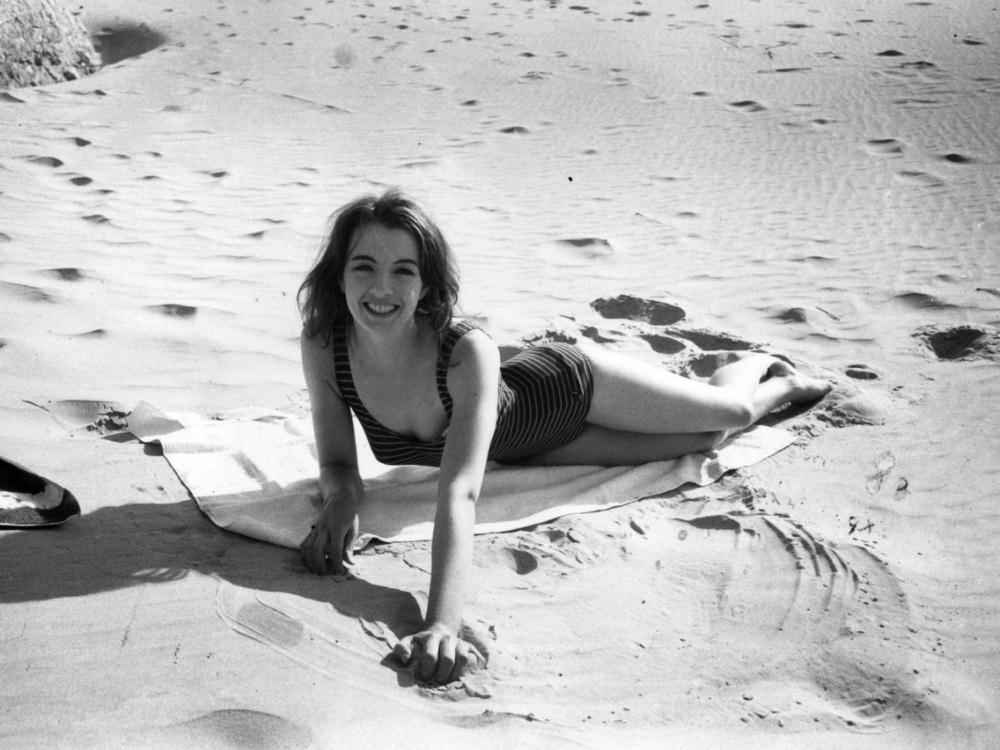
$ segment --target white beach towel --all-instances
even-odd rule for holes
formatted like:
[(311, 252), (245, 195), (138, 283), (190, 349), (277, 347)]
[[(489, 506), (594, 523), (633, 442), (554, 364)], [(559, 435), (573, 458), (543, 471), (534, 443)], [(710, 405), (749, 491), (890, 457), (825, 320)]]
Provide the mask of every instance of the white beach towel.
[[(206, 515), (223, 529), (295, 549), (313, 525), (319, 505), (316, 459), (310, 420), (276, 412), (231, 415), (221, 419), (168, 416), (143, 403), (128, 416), (129, 430), (143, 442), (159, 442), (168, 461)], [(511, 531), (572, 514), (604, 510), (691, 484), (703, 486), (718, 480), (727, 471), (752, 465), (787, 447), (795, 438), (785, 430), (760, 426), (739, 434), (716, 451), (630, 467), (520, 467), (489, 465), (477, 508), (476, 534)], [(425, 467), (389, 467), (376, 462), (356, 424), (360, 470), (366, 487), (366, 500), (360, 512), (360, 546), (374, 539), (389, 541), (427, 540), (431, 537), (437, 494), (437, 469)]]

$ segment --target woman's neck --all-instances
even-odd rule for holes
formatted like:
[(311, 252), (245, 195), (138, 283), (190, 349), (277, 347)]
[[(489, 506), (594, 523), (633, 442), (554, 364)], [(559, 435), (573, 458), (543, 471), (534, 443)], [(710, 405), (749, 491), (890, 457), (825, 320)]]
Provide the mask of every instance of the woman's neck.
[(349, 340), (354, 359), (361, 358), (366, 363), (379, 369), (386, 368), (398, 369), (416, 361), (427, 345), (427, 335), (431, 333), (430, 327), (420, 322), (419, 318), (415, 318), (410, 325), (396, 331), (374, 332), (353, 325), (349, 327)]

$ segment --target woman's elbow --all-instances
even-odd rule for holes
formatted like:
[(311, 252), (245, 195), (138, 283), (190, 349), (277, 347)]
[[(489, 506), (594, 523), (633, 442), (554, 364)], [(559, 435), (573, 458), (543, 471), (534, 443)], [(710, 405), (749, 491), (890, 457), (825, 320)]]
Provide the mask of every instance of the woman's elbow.
[(446, 494), (447, 501), (454, 506), (459, 507), (474, 507), (478, 500), (480, 493), (481, 483), (471, 482), (455, 482), (449, 489)]
[(478, 501), (480, 493), (480, 487), (467, 487), (459, 491), (457, 499), (461, 503), (475, 506)]

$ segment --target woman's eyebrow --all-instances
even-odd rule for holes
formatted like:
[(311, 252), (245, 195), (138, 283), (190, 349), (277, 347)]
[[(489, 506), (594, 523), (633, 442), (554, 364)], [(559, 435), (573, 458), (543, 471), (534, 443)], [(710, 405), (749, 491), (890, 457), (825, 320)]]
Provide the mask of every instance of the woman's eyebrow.
[[(348, 262), (353, 263), (355, 262), (378, 263), (374, 257), (363, 254), (352, 255)], [(407, 264), (419, 267), (418, 262), (412, 259), (405, 258), (394, 261), (394, 265)]]

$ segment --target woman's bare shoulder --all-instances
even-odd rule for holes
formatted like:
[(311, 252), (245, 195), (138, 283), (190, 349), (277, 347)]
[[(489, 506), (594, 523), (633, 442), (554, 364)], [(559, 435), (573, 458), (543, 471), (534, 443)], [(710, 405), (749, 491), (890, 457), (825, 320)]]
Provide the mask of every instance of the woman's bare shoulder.
[(456, 341), (452, 351), (451, 362), (452, 367), (457, 367), (470, 358), (478, 362), (484, 361), (489, 362), (495, 357), (499, 357), (498, 347), (491, 337), (480, 328), (471, 328)]
[(304, 356), (308, 353), (309, 357), (328, 357), (332, 358), (332, 346), (326, 339), (326, 337), (319, 333), (310, 335), (304, 327), (300, 333), (300, 345)]
[(319, 382), (325, 382), (333, 391), (339, 395), (339, 390), (334, 376), (335, 370), (335, 363), (332, 346), (320, 335), (309, 336), (304, 329), (300, 335), (302, 365), (308, 385)]
[(480, 329), (473, 329), (461, 337), (455, 344), (452, 354), (448, 379), (449, 390), (458, 402), (467, 397), (476, 399), (485, 391), (494, 391), (499, 380), (500, 358), (498, 347), (490, 336)]

